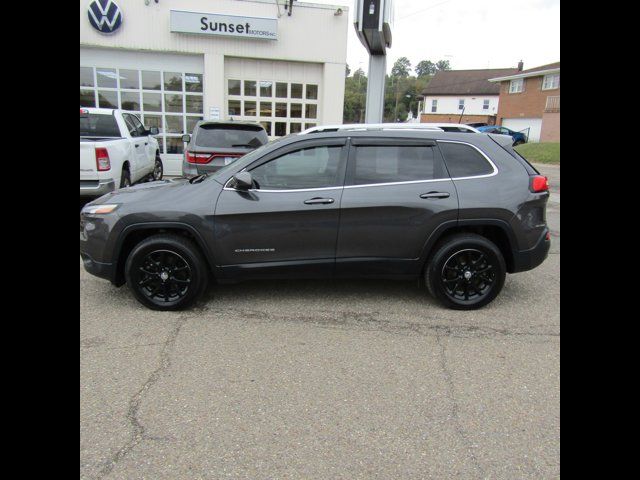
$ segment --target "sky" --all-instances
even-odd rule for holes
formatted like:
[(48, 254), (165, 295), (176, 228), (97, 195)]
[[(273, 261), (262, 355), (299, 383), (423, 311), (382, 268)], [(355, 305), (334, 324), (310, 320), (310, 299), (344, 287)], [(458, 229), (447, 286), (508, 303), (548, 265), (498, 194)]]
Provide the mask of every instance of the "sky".
[[(387, 50), (387, 70), (390, 71), (396, 59), (406, 55), (414, 67), (420, 60), (449, 60), (453, 69), (516, 68), (518, 61), (523, 60), (525, 69), (560, 61), (560, 0), (395, 0), (395, 22), (392, 29), (392, 47)], [(307, 0), (313, 3), (349, 6), (349, 28), (347, 52), (347, 60), (352, 72), (359, 68), (368, 71), (368, 54), (356, 36), (353, 21), (355, 1), (351, 0)]]

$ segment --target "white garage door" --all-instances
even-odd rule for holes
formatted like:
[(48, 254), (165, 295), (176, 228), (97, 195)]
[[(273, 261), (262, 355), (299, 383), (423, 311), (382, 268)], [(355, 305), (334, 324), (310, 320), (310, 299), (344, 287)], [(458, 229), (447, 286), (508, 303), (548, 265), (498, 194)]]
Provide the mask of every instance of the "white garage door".
[(257, 122), (264, 126), (270, 138), (275, 138), (313, 127), (322, 122), (321, 101), (323, 93), (322, 83), (323, 69), (320, 64), (310, 63), (258, 60), (227, 57), (225, 61), (226, 97), (227, 118)]
[(527, 134), (527, 130), (528, 128), (528, 141), (535, 143), (539, 142), (541, 133), (542, 119), (538, 118), (528, 118), (506, 119), (506, 118), (502, 120), (502, 126), (515, 131), (524, 131), (523, 133)]

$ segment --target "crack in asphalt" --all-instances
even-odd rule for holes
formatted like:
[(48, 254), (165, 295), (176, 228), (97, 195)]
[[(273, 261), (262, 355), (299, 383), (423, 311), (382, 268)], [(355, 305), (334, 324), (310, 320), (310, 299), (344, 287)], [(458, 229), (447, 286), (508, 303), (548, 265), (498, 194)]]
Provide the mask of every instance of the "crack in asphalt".
[(440, 348), (440, 365), (444, 374), (446, 385), (447, 383), (447, 397), (452, 405), (452, 411), (451, 416), (453, 420), (453, 425), (457, 434), (465, 446), (474, 466), (479, 473), (481, 478), (486, 478), (486, 473), (475, 454), (473, 450), (473, 445), (467, 436), (461, 424), (459, 414), (460, 407), (455, 395), (455, 388), (452, 375), (447, 364), (445, 346), (440, 336), (436, 336), (436, 342)]
[(134, 448), (145, 439), (145, 428), (138, 417), (140, 407), (149, 388), (156, 384), (163, 374), (171, 366), (171, 353), (181, 329), (187, 321), (187, 317), (183, 316), (178, 319), (165, 341), (160, 344), (163, 346), (160, 352), (160, 359), (158, 367), (153, 371), (138, 391), (130, 398), (126, 417), (132, 429), (132, 434), (130, 440), (117, 451), (105, 464), (96, 478), (101, 479), (110, 474), (118, 463)]
[[(520, 338), (531, 337), (542, 340), (559, 337), (559, 332), (543, 331), (544, 332), (510, 330), (506, 328), (487, 327), (474, 325), (456, 324), (423, 323), (407, 321), (393, 321), (379, 318), (380, 312), (367, 312), (345, 311), (340, 312), (326, 311), (320, 311), (319, 314), (301, 315), (274, 314), (266, 311), (240, 309), (231, 316), (226, 318), (237, 319), (243, 323), (266, 323), (272, 321), (282, 321), (290, 323), (306, 323), (319, 328), (368, 331), (411, 336), (416, 335), (439, 338), (444, 335), (453, 338), (490, 338), (509, 337)], [(429, 317), (425, 319), (437, 322), (443, 320), (436, 317)], [(332, 315), (339, 314), (333, 317), (322, 317), (322, 312)]]

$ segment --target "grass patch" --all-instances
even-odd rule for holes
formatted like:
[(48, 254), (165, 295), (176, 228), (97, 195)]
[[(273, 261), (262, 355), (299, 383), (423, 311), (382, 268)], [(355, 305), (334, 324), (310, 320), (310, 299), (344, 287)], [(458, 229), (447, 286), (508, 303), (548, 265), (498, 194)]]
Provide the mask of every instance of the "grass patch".
[(560, 165), (560, 142), (554, 143), (548, 142), (550, 143), (528, 143), (519, 145), (514, 149), (530, 162), (548, 164), (553, 164)]

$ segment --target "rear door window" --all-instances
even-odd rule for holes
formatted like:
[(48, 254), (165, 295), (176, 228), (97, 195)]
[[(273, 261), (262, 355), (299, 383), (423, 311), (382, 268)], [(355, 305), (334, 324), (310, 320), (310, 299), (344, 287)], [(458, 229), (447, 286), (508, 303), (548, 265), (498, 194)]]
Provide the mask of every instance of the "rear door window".
[(438, 142), (444, 157), (447, 167), (452, 178), (470, 177), (491, 174), (494, 170), (492, 166), (482, 154), (472, 146), (466, 144), (445, 142)]
[(194, 141), (196, 147), (215, 148), (257, 148), (267, 143), (268, 139), (267, 133), (262, 127), (247, 125), (229, 125), (205, 124), (198, 127)]
[(428, 180), (447, 178), (441, 163), (440, 158), (434, 146), (396, 145), (377, 145), (373, 146), (364, 145), (355, 147), (354, 166), (351, 167), (353, 178), (351, 184), (360, 185)]

